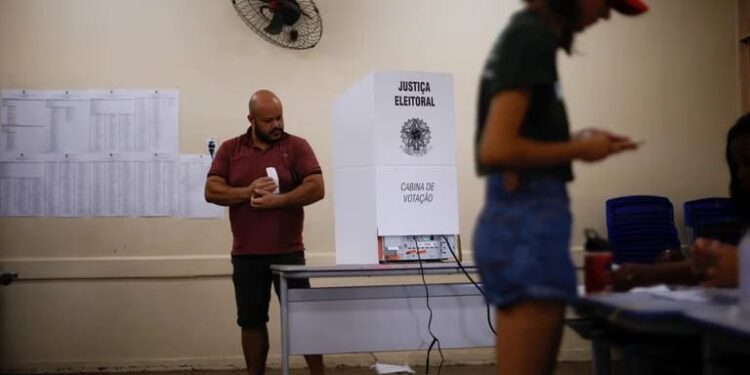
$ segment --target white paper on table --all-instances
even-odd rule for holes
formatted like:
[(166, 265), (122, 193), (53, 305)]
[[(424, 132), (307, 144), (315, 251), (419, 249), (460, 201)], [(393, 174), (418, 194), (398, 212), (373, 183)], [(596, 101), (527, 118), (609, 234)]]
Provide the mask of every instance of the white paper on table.
[(389, 364), (376, 363), (372, 366), (378, 374), (391, 374), (408, 373), (413, 374), (416, 372), (407, 365), (402, 366)]
[(707, 302), (711, 299), (700, 289), (689, 288), (673, 290), (663, 284), (649, 287), (639, 287), (631, 289), (629, 293), (642, 293), (651, 295), (656, 297), (679, 301), (702, 302)]

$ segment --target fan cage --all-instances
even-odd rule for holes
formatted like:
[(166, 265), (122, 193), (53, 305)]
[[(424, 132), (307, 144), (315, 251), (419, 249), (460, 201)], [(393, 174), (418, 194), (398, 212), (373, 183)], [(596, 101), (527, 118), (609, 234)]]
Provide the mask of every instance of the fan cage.
[[(236, 11), (246, 24), (257, 34), (267, 41), (281, 47), (293, 49), (308, 49), (314, 47), (320, 40), (322, 36), (322, 20), (317, 7), (312, 0), (295, 0), (303, 14), (294, 25), (283, 25), (282, 31), (277, 35), (270, 35), (264, 29), (270, 25), (273, 14), (271, 8), (274, 3), (290, 2), (290, 0), (232, 0)], [(292, 38), (296, 31), (296, 39)]]

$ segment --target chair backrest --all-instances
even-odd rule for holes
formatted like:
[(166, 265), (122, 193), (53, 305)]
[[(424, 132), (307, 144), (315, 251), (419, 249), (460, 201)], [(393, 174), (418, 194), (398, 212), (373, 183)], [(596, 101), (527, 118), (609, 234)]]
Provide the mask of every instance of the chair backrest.
[(735, 243), (739, 238), (741, 229), (739, 221), (734, 212), (729, 198), (717, 197), (711, 197), (687, 201), (683, 204), (684, 212), (684, 220), (689, 244), (692, 244), (696, 237), (705, 237), (715, 239), (729, 243)]
[(673, 206), (668, 198), (657, 196), (637, 195), (612, 198), (606, 201), (606, 215), (608, 238), (612, 248), (613, 256), (613, 262), (618, 264), (627, 263), (653, 263), (659, 254), (668, 249), (680, 249), (680, 244), (678, 234), (674, 222)]
[(635, 196), (627, 196), (608, 199), (606, 202), (606, 215), (608, 227), (614, 225), (625, 223), (630, 223), (639, 218), (659, 222), (661, 223), (666, 222), (674, 224), (673, 206), (670, 200), (664, 197), (656, 196), (639, 195)]
[(692, 236), (691, 245), (695, 238), (704, 238), (716, 240), (729, 244), (737, 246), (741, 239), (743, 232), (743, 226), (739, 220), (732, 220), (730, 221), (703, 224), (691, 229), (689, 236)]

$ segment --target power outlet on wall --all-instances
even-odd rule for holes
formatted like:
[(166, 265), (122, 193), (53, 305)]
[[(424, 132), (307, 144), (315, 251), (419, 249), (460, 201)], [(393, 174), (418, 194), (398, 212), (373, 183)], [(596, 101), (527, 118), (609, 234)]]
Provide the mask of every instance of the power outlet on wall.
[(216, 139), (213, 137), (207, 139), (207, 149), (208, 153), (211, 157), (213, 159), (216, 149)]

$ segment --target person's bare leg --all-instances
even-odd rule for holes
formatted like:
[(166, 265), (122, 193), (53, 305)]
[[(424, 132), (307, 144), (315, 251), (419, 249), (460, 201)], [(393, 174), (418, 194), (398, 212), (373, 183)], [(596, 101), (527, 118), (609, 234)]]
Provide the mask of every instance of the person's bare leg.
[(249, 375), (264, 375), (269, 347), (268, 331), (266, 325), (262, 324), (251, 328), (242, 328), (241, 338), (244, 357)]
[(562, 335), (563, 323), (565, 308), (564, 304), (548, 302), (525, 302), (496, 312), (497, 330), (496, 344), (497, 370), (498, 375), (520, 374), (531, 375), (549, 375), (554, 371), (558, 351)]
[(304, 357), (307, 363), (311, 375), (324, 375), (324, 366), (323, 359), (322, 355), (318, 354), (316, 355), (305, 355)]

